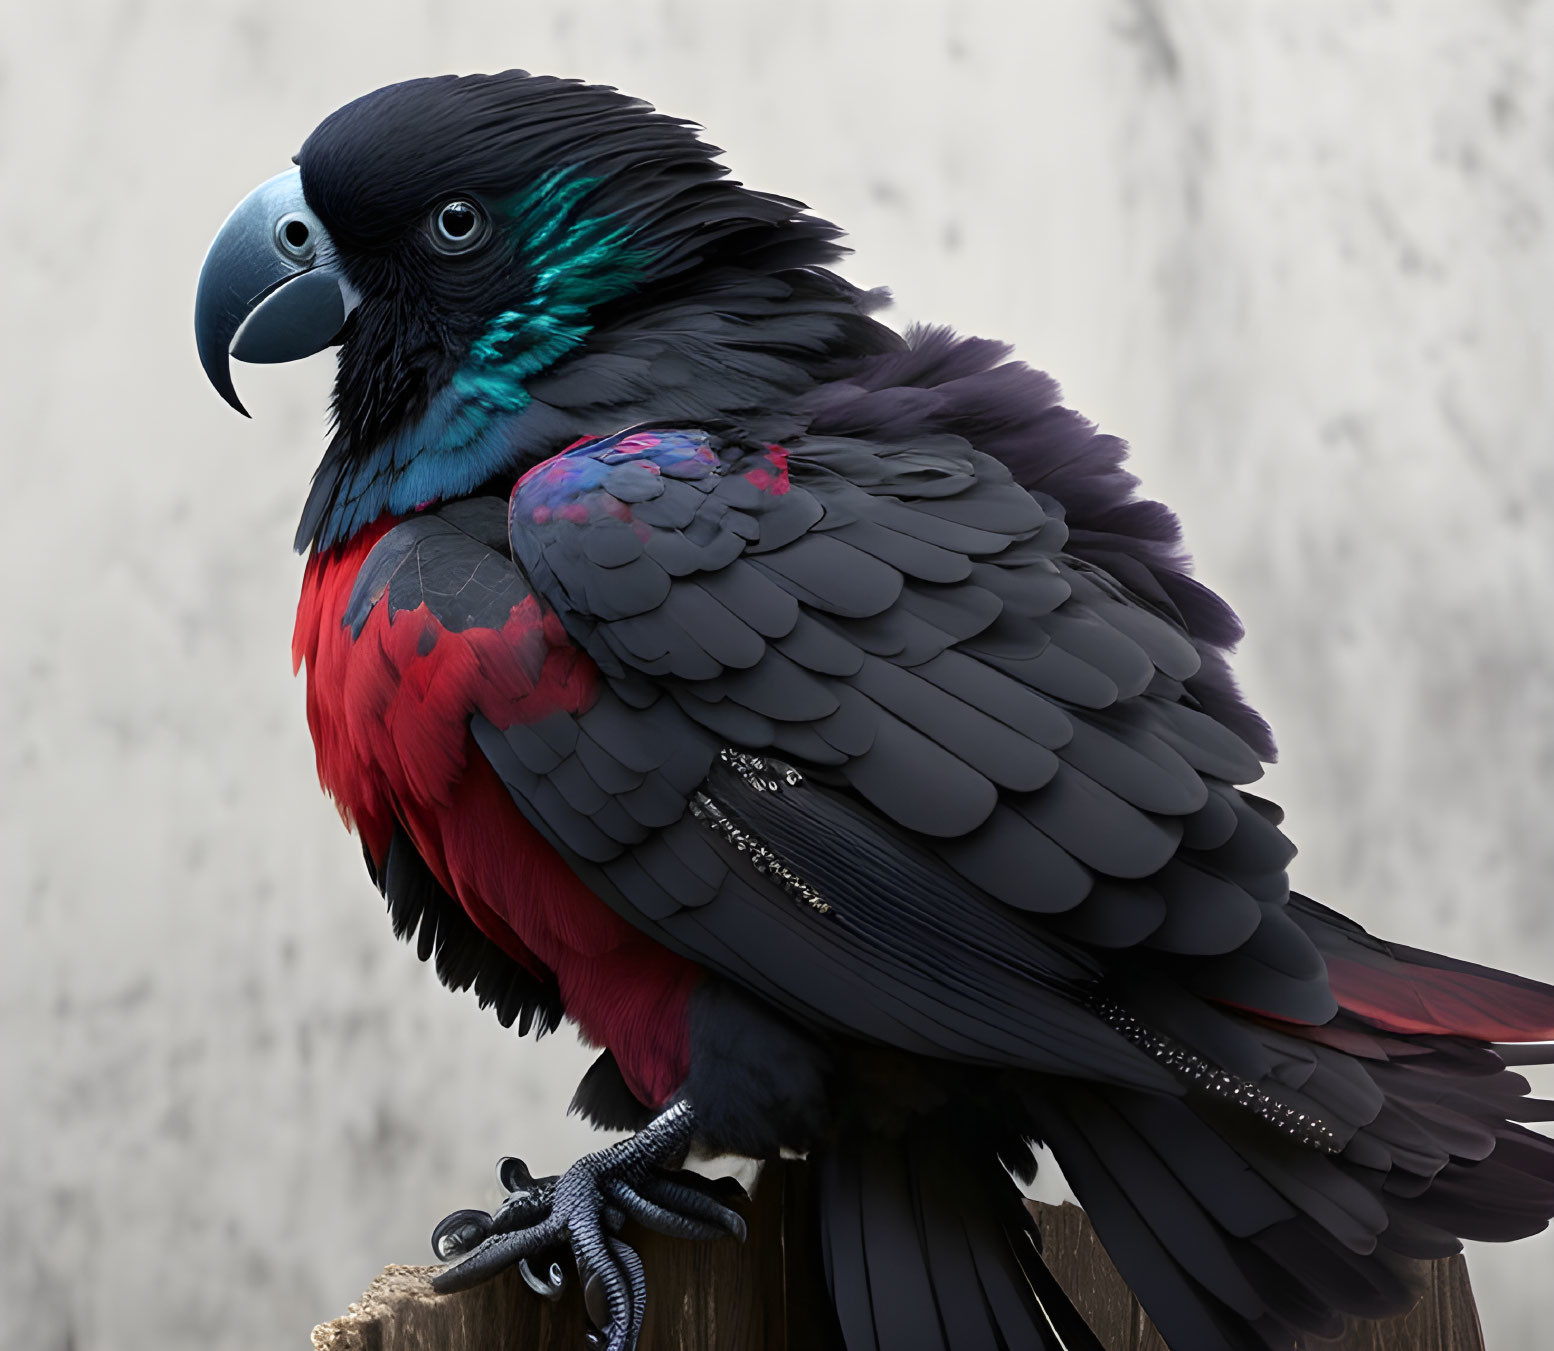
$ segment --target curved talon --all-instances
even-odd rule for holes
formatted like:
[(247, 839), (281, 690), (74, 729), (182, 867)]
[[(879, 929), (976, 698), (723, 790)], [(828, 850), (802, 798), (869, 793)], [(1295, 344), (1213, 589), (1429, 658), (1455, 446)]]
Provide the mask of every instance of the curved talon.
[(594, 1324), (594, 1329), (590, 1333), (590, 1340), (594, 1340), (596, 1331), (609, 1327), (610, 1313), (604, 1284), (598, 1272), (589, 1274), (583, 1283), (583, 1295), (585, 1312), (590, 1322)]
[(449, 1214), (437, 1224), (431, 1237), (433, 1251), (441, 1261), (452, 1261), (472, 1251), (495, 1231), (492, 1216), (487, 1212), (476, 1210), (461, 1210)]
[(528, 1257), (520, 1258), (518, 1265), (521, 1277), (529, 1288), (548, 1300), (555, 1301), (560, 1299), (564, 1293), (566, 1282), (565, 1273), (559, 1262), (551, 1260), (544, 1278), (535, 1274)]
[(498, 1176), (504, 1191), (510, 1193), (533, 1185), (535, 1181), (527, 1165), (522, 1159), (511, 1156), (505, 1156), (498, 1161)]

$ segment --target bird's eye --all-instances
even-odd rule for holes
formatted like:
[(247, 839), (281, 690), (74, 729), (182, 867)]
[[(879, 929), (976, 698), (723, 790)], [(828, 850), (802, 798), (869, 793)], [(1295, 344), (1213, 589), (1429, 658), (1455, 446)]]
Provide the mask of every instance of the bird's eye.
[(275, 235), (277, 244), (281, 251), (296, 261), (302, 262), (312, 258), (317, 248), (316, 235), (311, 220), (303, 213), (293, 212), (282, 216), (276, 225)]
[(430, 231), (433, 242), (440, 251), (451, 254), (467, 252), (483, 242), (488, 228), (486, 216), (478, 205), (466, 199), (454, 199), (443, 204), (433, 211)]

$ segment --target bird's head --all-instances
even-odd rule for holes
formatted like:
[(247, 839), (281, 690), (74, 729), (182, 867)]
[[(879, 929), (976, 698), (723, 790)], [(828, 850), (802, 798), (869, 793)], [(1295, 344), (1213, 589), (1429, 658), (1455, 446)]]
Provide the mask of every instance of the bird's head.
[(384, 87), (335, 111), (307, 138), (292, 168), (258, 187), (234, 210), (209, 249), (196, 297), (196, 339), (201, 362), (215, 389), (241, 413), (228, 361), (281, 362), (340, 347), (334, 402), (336, 430), (299, 530), (299, 546), (336, 544), (381, 515), (460, 495), (554, 447), (544, 443), (558, 420), (530, 419), (533, 379), (583, 357), (612, 327), (727, 275), (755, 276), (824, 264), (839, 255), (836, 228), (805, 213), (800, 203), (751, 191), (731, 180), (690, 126), (610, 88), (513, 71), (497, 75), (422, 79)]

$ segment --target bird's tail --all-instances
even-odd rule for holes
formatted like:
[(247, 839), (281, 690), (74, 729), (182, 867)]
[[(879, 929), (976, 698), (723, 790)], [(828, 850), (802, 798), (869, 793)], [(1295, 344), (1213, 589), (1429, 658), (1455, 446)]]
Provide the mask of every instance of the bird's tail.
[[(1503, 1047), (1488, 1043), (1554, 1039), (1554, 988), (1508, 974), (1382, 942), (1331, 911), (1296, 896), (1289, 912), (1324, 954), (1340, 1013), (1322, 1027), (1303, 1027), (1232, 1009), (1182, 1019), (1166, 1034), (1220, 1064), (1238, 1056), (1228, 1092), (1206, 1091), (1202, 1078), (1177, 1098), (1073, 1081), (1034, 1081), (1026, 1097), (1032, 1115), (1117, 1266), (1171, 1347), (1192, 1351), (1265, 1351), (1341, 1334), (1347, 1317), (1378, 1318), (1402, 1313), (1417, 1298), (1421, 1259), (1453, 1254), (1463, 1238), (1503, 1242), (1538, 1232), (1554, 1217), (1554, 1142), (1520, 1123), (1551, 1119), (1551, 1104), (1528, 1097), (1528, 1083), (1506, 1064), (1554, 1061), (1554, 1047)], [(1190, 1044), (1203, 1031), (1221, 1054)], [(1330, 1134), (1313, 1137), (1303, 1120)]]
[(1041, 1261), (1040, 1237), (1013, 1181), (990, 1148), (968, 1148), (964, 1135), (943, 1118), (924, 1118), (900, 1136), (860, 1131), (843, 1134), (813, 1158), (826, 1276), (846, 1351), (1104, 1351)]
[(1496, 969), (1378, 939), (1346, 917), (1300, 894), (1291, 894), (1289, 914), (1323, 956), (1333, 992), (1342, 1010), (1371, 1026), (1391, 1032), (1459, 1037), (1488, 1042), (1554, 1042), (1554, 987)]

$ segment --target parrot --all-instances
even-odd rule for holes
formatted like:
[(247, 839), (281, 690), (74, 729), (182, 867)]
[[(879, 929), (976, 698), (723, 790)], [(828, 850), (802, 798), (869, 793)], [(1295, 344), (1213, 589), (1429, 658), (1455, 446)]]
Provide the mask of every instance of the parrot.
[(1276, 747), (1230, 671), (1241, 621), (1194, 573), (1174, 513), (1143, 495), (1122, 443), (1066, 405), (1055, 383), (997, 342), (879, 318), (890, 297), (841, 277), (842, 231), (800, 202), (737, 182), (699, 128), (611, 87), (516, 70), (407, 80), (370, 92), (323, 118), (286, 170), (252, 190), (214, 235), (194, 296), (196, 353), (215, 391), (243, 414), (229, 362), (278, 363), (337, 348), (329, 433), (295, 536), (306, 562), (293, 639), (320, 781), (359, 842), (396, 934), (520, 1034), (570, 1023), (597, 1052), (573, 1108), (621, 1138), (546, 1179), (505, 1158), (498, 1209), (456, 1211), (435, 1229), (438, 1290), (461, 1290), (514, 1267), (542, 1295), (584, 1283), (598, 1345), (630, 1351), (650, 1294), (625, 1221), (692, 1241), (743, 1234), (731, 1196), (682, 1167), (691, 1151), (805, 1157), (831, 1336), (848, 1351), (1093, 1351), (1101, 1345), (1048, 1271), (1021, 1190), (1046, 1146), (1118, 1269), (1173, 1351), (1282, 1351), (1409, 1308), (1419, 1260), (1541, 1231), (1554, 1213), (1554, 1142), (1529, 1125), (1554, 1117), (1515, 1067), (1554, 1060), (1554, 986), (1384, 939), (1290, 886), (1282, 810), (1252, 789)]

